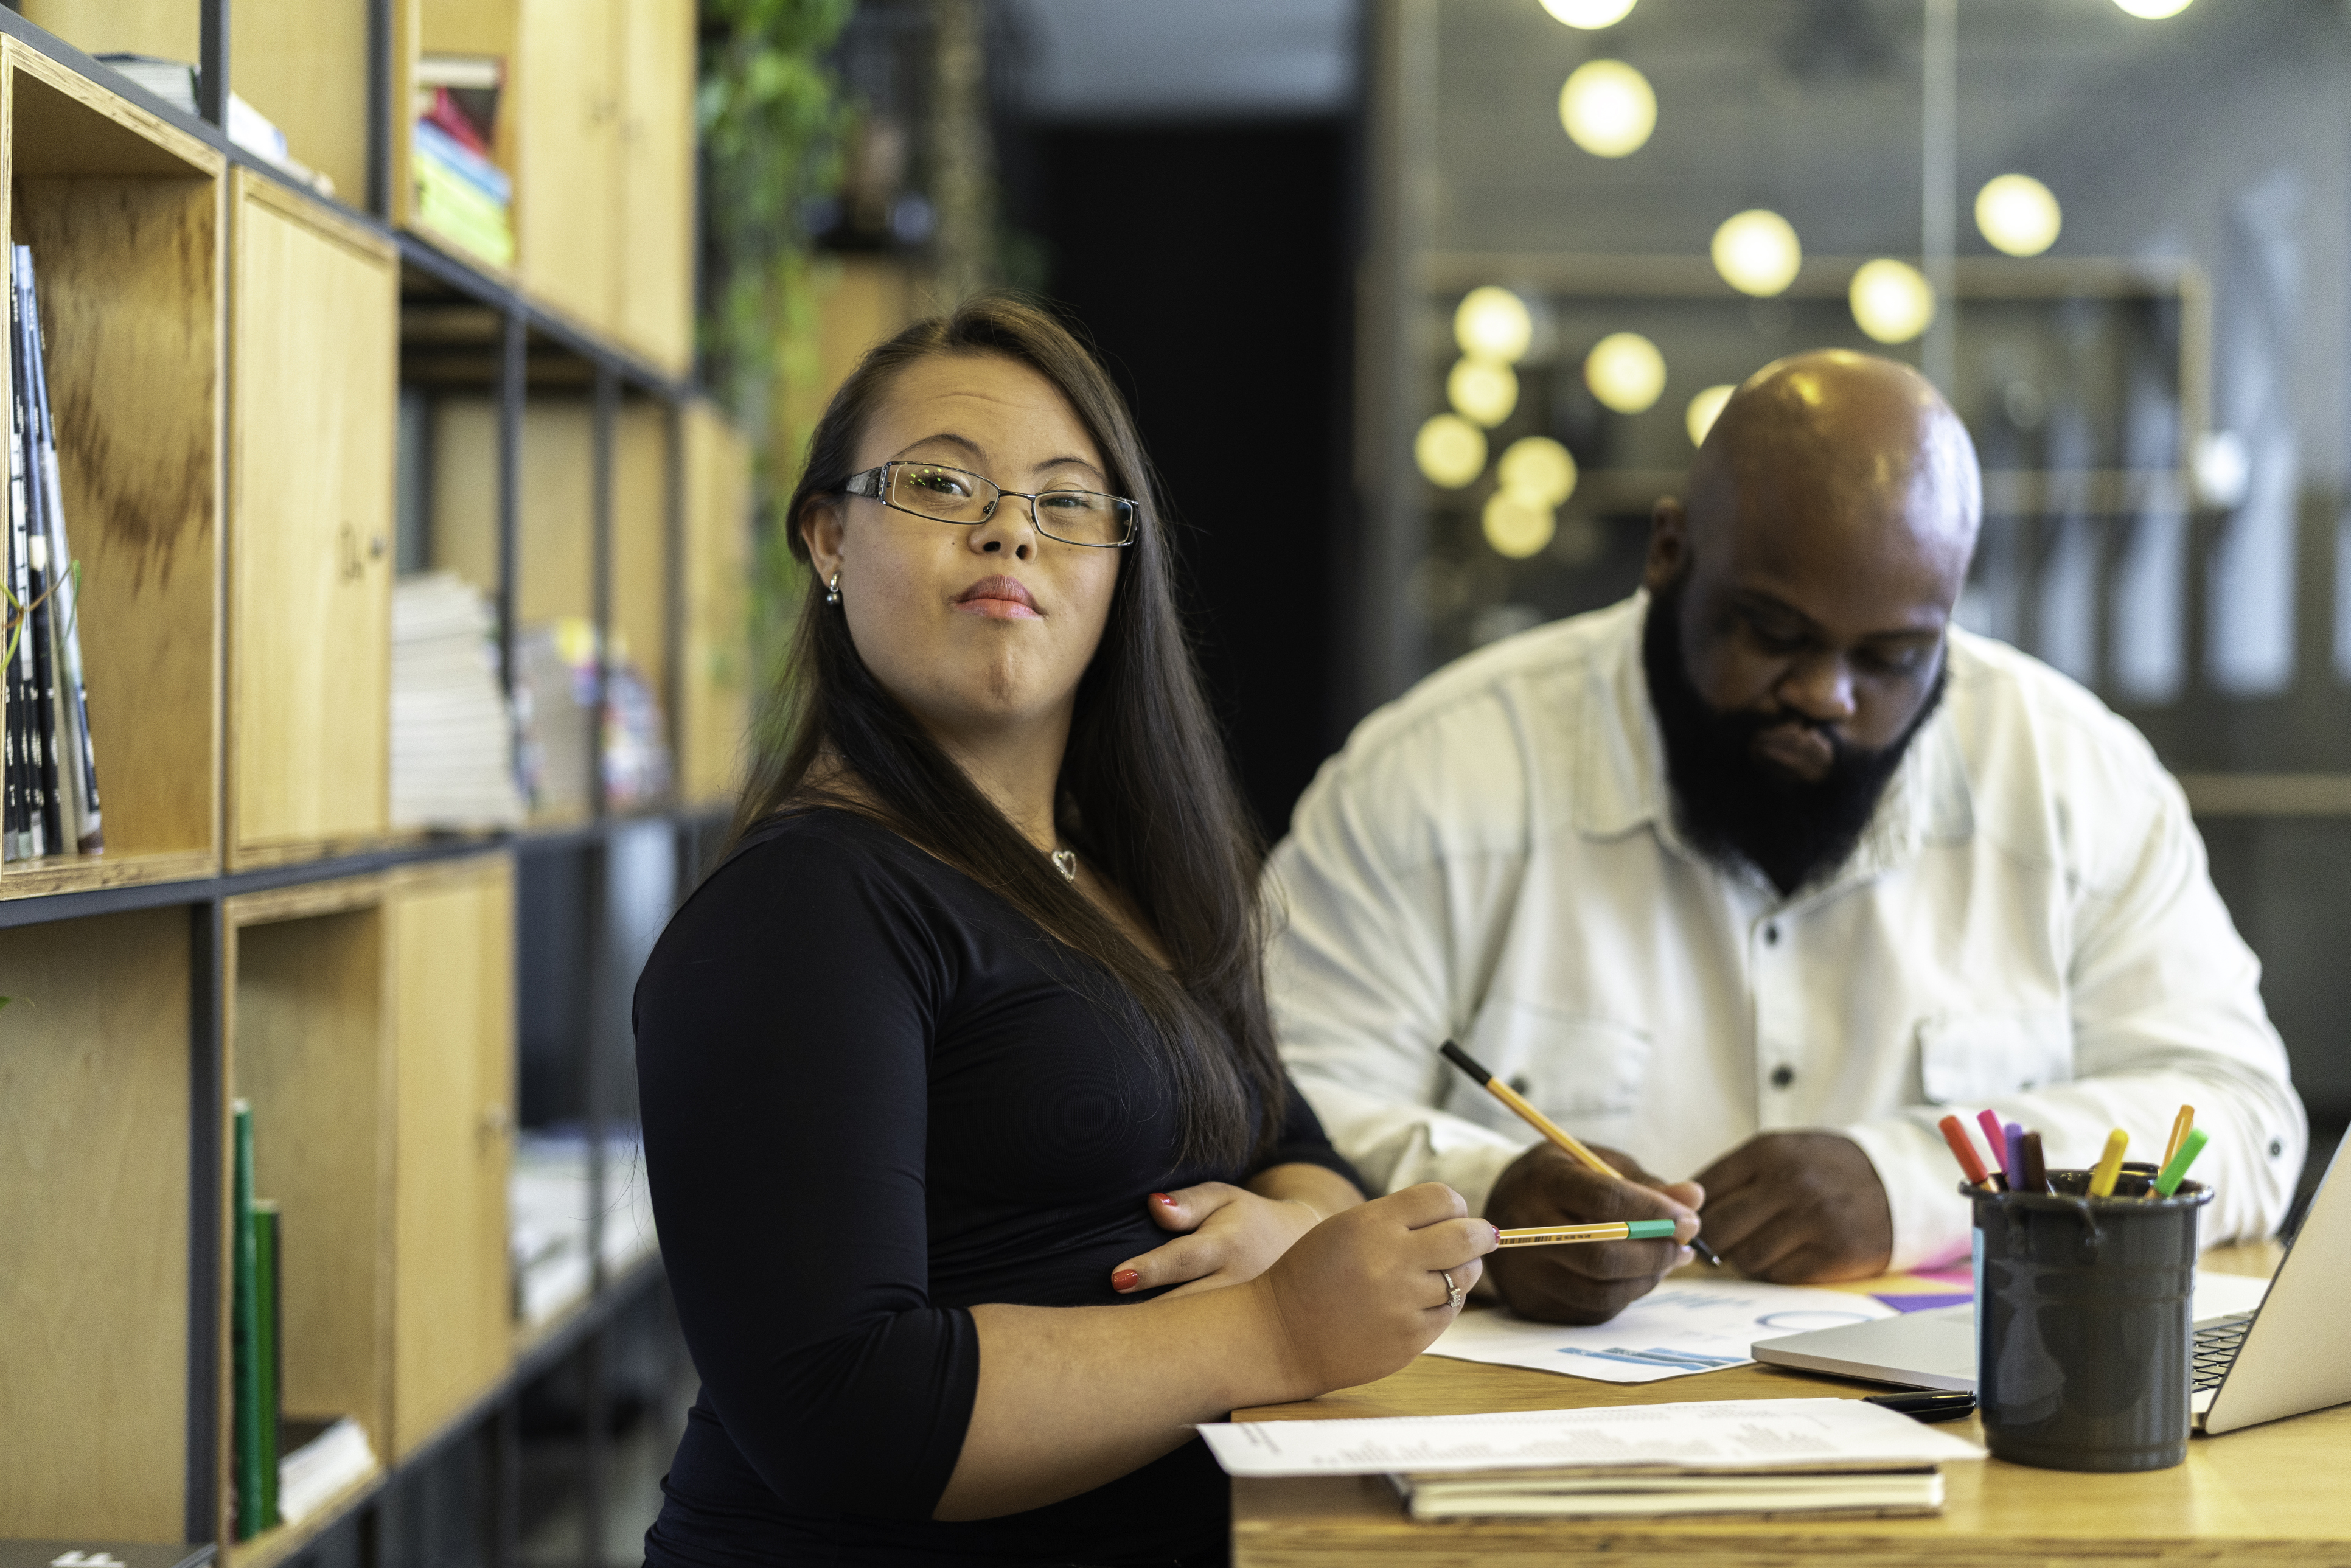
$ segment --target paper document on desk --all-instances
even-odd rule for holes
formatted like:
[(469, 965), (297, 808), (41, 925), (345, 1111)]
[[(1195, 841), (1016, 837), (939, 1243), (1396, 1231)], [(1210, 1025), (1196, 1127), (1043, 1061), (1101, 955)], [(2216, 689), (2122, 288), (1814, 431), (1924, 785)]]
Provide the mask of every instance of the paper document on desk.
[(1465, 1416), (1229, 1423), (1200, 1426), (1199, 1431), (1228, 1474), (1247, 1478), (1405, 1473), (1418, 1475), (1507, 1469), (1764, 1473), (1779, 1471), (1883, 1470), (1984, 1458), (1982, 1448), (1891, 1411), (1851, 1399), (1816, 1398), (1666, 1404)]
[(1694, 1280), (1668, 1281), (1601, 1326), (1577, 1327), (1528, 1322), (1500, 1308), (1465, 1310), (1429, 1349), (1428, 1354), (1469, 1361), (1531, 1368), (1611, 1383), (1632, 1384), (1708, 1372), (1749, 1362), (1755, 1341), (1891, 1317), (1896, 1310), (1870, 1297), (1847, 1292), (1749, 1282)]

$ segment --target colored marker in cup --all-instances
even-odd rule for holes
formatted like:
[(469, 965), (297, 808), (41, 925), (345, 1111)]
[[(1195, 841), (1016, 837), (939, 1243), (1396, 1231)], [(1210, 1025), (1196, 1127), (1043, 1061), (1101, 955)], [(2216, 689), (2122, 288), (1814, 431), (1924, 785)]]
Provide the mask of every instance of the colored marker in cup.
[(2006, 1146), (2003, 1128), (1996, 1113), (1989, 1109), (1979, 1113), (1978, 1121), (1984, 1132), (1992, 1164), (2004, 1187), (2007, 1184), (2006, 1178), (2009, 1168), (2004, 1153)]
[(2189, 1167), (2209, 1140), (2204, 1128), (2194, 1127), (2188, 1132), (2178, 1151), (2158, 1175), (2153, 1188), (2155, 1195), (2167, 1198), (2174, 1195)]
[(2091, 1197), (2105, 1198), (2112, 1197), (2129, 1143), (2128, 1134), (2120, 1128), (2110, 1133), (2102, 1154), (2094, 1169), (2088, 1190)]
[(1947, 1114), (1938, 1122), (1938, 1127), (1971, 1186), (1980, 1187), (1989, 1184), (1990, 1175), (1978, 1155), (1963, 1124), (1956, 1114)]

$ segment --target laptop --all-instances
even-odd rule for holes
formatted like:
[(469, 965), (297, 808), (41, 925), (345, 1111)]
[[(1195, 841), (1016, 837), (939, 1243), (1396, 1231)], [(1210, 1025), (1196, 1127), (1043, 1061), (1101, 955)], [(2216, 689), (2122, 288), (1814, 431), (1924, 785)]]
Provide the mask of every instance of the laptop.
[[(2338, 1148), (2276, 1275), (2269, 1281), (2199, 1272), (2194, 1303), (2193, 1410), (2195, 1430), (2210, 1436), (2351, 1401), (2351, 1345), (2339, 1332), (2340, 1315), (2351, 1297), (2351, 1177), (2341, 1180), (2351, 1136)], [(1760, 1342), (1751, 1350), (1758, 1363), (1907, 1386), (1971, 1392), (1975, 1383), (1974, 1308), (1959, 1305)]]

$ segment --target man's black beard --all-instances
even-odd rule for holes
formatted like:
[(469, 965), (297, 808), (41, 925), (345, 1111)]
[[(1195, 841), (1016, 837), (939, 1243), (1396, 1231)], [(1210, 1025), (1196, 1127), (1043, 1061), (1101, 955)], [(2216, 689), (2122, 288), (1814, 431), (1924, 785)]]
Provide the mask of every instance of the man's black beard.
[[(1764, 873), (1785, 897), (1845, 862), (1871, 821), (1882, 794), (1910, 744), (1941, 700), (1948, 668), (1938, 669), (1933, 689), (1910, 724), (1896, 740), (1876, 750), (1854, 747), (1825, 727), (1792, 712), (1719, 712), (1705, 701), (1689, 678), (1679, 635), (1683, 590), (1679, 582), (1652, 596), (1644, 628), (1643, 658), (1652, 704), (1663, 738), (1667, 775), (1677, 805), (1677, 822), (1694, 848), (1719, 864), (1741, 856)], [(1822, 779), (1809, 781), (1756, 753), (1753, 741), (1764, 730), (1789, 723), (1810, 725), (1832, 746), (1833, 762)]]

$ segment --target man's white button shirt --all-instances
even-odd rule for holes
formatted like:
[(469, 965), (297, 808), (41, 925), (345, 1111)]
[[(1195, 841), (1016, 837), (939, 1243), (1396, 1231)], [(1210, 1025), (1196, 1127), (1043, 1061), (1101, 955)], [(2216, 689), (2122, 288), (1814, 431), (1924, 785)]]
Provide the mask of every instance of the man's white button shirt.
[(1284, 1060), (1337, 1145), (1381, 1190), (1443, 1180), (1480, 1210), (1496, 1176), (1532, 1141), (1528, 1129), (1436, 1054), (1450, 1038), (1581, 1138), (1622, 1149), (1664, 1177), (1682, 1179), (1762, 1130), (1834, 1129), (1865, 1150), (1891, 1201), (1897, 1270), (1966, 1252), (1970, 1215), (1936, 1120), (1988, 1107), (2041, 1132), (2052, 1167), (2090, 1165), (2114, 1126), (2131, 1132), (2134, 1159), (2158, 1153), (2179, 1105), (2192, 1103), (2211, 1140), (2193, 1175), (2218, 1188), (2199, 1233), (2204, 1244), (2267, 1234), (2281, 1220), (2304, 1156), (2307, 1123), (2258, 992), (2259, 967), (2213, 889), (2184, 798), (2137, 732), (2073, 682), (2008, 646), (1953, 630), (1945, 702), (1918, 733), (1847, 864), (1785, 900), (1761, 873), (1701, 858), (1677, 833), (1640, 653), (1646, 595), (1528, 632), (1459, 661), (1367, 719), (1305, 794), (1267, 873), (1280, 925), (1268, 963)]

